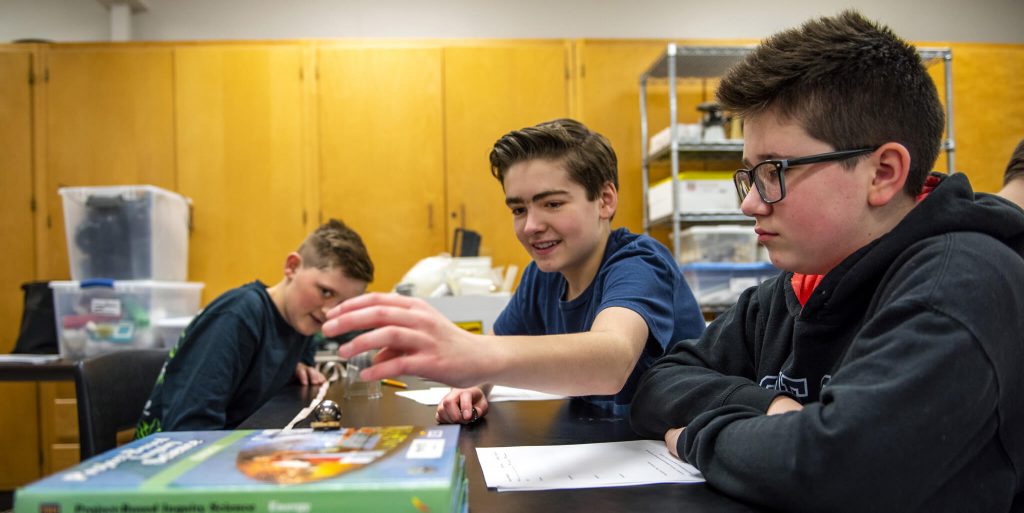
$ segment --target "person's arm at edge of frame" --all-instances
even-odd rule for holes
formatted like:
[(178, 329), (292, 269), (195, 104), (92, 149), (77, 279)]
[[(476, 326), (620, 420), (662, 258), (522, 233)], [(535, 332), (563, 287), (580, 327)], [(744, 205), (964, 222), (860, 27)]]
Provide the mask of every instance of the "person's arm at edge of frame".
[(362, 335), (338, 349), (340, 357), (347, 357), (371, 349), (380, 349), (373, 366), (361, 372), (361, 378), (369, 380), (412, 374), (459, 387), (474, 386), (486, 382), (567, 395), (603, 395), (617, 393), (628, 378), (646, 343), (647, 325), (639, 314), (621, 307), (606, 308), (597, 315), (590, 331), (576, 334), (535, 336), (501, 336), (472, 334), (456, 326), (422, 300), (390, 294), (370, 294), (346, 301), (328, 313), (329, 320), (322, 326), (326, 336), (354, 329), (379, 328)]

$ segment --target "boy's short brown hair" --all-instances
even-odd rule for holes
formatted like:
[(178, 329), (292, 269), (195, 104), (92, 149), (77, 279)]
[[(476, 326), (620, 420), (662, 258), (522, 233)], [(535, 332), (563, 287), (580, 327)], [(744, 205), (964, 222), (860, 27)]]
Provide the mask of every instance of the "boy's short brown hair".
[(504, 185), (504, 177), (510, 166), (527, 160), (540, 159), (560, 161), (564, 164), (571, 180), (584, 186), (589, 201), (595, 200), (604, 184), (610, 182), (618, 189), (617, 158), (609, 142), (600, 134), (592, 131), (578, 121), (563, 118), (541, 123), (535, 126), (509, 132), (496, 141), (490, 154), (491, 173)]
[(373, 281), (374, 266), (366, 248), (360, 236), (340, 220), (332, 218), (312, 232), (299, 247), (298, 252), (302, 259), (304, 267), (315, 267), (319, 269), (340, 268), (348, 277), (369, 283)]
[(1003, 184), (1005, 185), (1014, 179), (1024, 175), (1024, 139), (1022, 139), (1013, 152), (1005, 170)]
[(944, 124), (944, 114), (935, 86), (914, 47), (894, 34), (890, 29), (870, 21), (855, 11), (847, 10), (836, 16), (812, 20), (797, 28), (781, 32), (765, 40), (743, 61), (730, 70), (722, 80), (717, 95), (724, 108), (745, 118), (769, 111), (783, 119), (795, 120), (814, 138), (830, 144), (837, 150), (873, 147), (892, 141), (905, 145), (910, 154), (912, 164), (903, 190), (912, 196), (919, 193), (938, 156)]

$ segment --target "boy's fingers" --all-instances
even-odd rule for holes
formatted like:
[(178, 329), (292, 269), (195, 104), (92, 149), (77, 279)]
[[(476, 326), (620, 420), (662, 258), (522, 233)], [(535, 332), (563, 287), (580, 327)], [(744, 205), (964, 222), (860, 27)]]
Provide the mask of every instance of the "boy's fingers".
[(389, 305), (375, 305), (343, 313), (324, 322), (321, 328), (325, 336), (330, 337), (356, 330), (361, 330), (377, 328), (388, 326), (399, 326), (413, 328), (419, 328), (425, 324), (427, 314), (423, 312)]
[(460, 393), (459, 399), (460, 399), (461, 416), (462, 420), (471, 421), (476, 411), (472, 399), (472, 393), (464, 391)]
[(388, 348), (388, 351), (397, 354), (415, 353), (430, 345), (430, 337), (426, 334), (413, 329), (396, 326), (387, 326), (382, 328), (361, 334), (348, 343), (340, 346), (338, 350), (338, 355), (346, 359), (368, 350)]
[(375, 306), (390, 306), (399, 308), (408, 309), (422, 303), (418, 299), (391, 293), (369, 293), (352, 298), (341, 303), (328, 312), (328, 317), (332, 317), (357, 310)]

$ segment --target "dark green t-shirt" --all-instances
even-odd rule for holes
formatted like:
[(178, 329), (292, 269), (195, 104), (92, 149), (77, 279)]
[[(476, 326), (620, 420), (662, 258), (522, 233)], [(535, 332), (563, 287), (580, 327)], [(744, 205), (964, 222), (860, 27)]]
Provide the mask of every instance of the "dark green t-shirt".
[(233, 429), (259, 408), (293, 378), (298, 361), (312, 364), (315, 350), (310, 337), (304, 336), (293, 329), (278, 312), (263, 283), (256, 281), (224, 293), (204, 309), (187, 327), (172, 350), (159, 376), (136, 429), (136, 439), (158, 431)]

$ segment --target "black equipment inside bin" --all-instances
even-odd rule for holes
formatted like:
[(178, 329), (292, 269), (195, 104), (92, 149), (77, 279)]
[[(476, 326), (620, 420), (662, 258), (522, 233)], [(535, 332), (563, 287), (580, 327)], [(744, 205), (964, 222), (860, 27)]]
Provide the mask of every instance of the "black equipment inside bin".
[(135, 198), (126, 198), (120, 195), (116, 196), (91, 195), (86, 200), (85, 218), (76, 229), (74, 240), (82, 255), (81, 267), (85, 276), (118, 279), (130, 279), (134, 276), (151, 276), (151, 252), (150, 211), (146, 194)]

